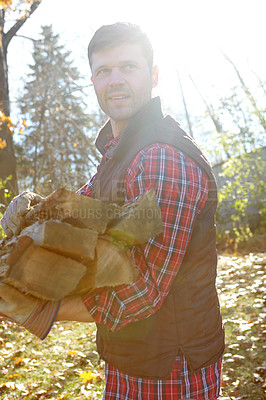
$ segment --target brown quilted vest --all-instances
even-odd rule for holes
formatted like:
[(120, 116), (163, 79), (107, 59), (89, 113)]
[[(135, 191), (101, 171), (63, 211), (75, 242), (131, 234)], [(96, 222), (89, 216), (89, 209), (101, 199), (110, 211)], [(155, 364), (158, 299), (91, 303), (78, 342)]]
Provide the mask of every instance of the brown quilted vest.
[[(110, 150), (107, 160), (103, 160), (100, 165), (95, 179), (93, 196), (104, 201), (122, 204), (124, 200), (123, 187), (124, 178), (128, 167), (139, 151), (145, 147), (154, 143), (165, 143), (175, 147), (194, 160), (199, 167), (207, 174), (210, 184), (210, 188), (207, 200), (203, 209), (196, 219), (189, 244), (178, 273), (170, 290), (159, 311), (147, 318), (131, 323), (116, 332), (109, 332), (103, 324), (97, 324), (97, 348), (101, 358), (125, 373), (134, 376), (152, 379), (165, 379), (170, 375), (177, 355), (180, 351), (184, 354), (192, 371), (215, 363), (224, 351), (224, 334), (218, 298), (215, 285), (217, 261), (216, 246), (215, 214), (217, 203), (217, 189), (215, 179), (211, 167), (196, 144), (180, 127), (178, 123), (169, 116), (163, 116), (159, 98), (154, 98), (132, 119), (116, 146)], [(111, 129), (109, 121), (97, 136), (96, 145), (103, 155), (106, 150), (105, 145), (109, 140), (106, 135)]]

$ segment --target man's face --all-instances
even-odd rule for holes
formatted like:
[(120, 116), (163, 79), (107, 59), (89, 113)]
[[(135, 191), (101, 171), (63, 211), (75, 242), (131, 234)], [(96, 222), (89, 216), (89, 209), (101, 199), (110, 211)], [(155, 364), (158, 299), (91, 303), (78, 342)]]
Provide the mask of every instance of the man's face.
[(122, 44), (113, 48), (109, 48), (103, 49), (93, 54), (91, 62), (92, 70), (92, 79), (99, 104), (102, 110), (110, 117), (114, 135), (118, 135), (127, 125), (129, 121), (151, 98), (152, 87), (155, 86), (154, 79), (157, 81), (157, 71), (155, 79), (148, 66), (147, 60), (142, 53), (141, 47), (137, 44)]

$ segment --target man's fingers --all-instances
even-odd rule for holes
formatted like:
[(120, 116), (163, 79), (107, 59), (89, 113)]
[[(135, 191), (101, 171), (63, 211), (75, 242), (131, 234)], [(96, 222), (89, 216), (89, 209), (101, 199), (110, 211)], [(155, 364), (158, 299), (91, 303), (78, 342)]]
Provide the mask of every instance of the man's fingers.
[(11, 229), (7, 226), (7, 221), (5, 215), (1, 220), (1, 224), (2, 228), (6, 234), (9, 238), (12, 237), (13, 233)]
[(6, 232), (7, 237), (10, 238), (13, 236), (13, 232), (7, 227), (4, 229), (3, 227), (5, 234)]
[(7, 229), (12, 232), (11, 236), (14, 235), (18, 235), (20, 232), (24, 222), (24, 217), (15, 215), (16, 216), (11, 216), (11, 217), (7, 222)]
[(4, 230), (8, 237), (12, 237), (13, 234), (18, 235), (23, 227), (25, 223), (25, 217), (32, 208), (34, 206), (44, 199), (43, 197), (35, 193), (31, 192), (23, 192), (12, 200), (7, 209), (6, 212), (1, 220), (1, 224)]
[(26, 215), (26, 217), (25, 215), (26, 220), (30, 220), (36, 216), (41, 210), (42, 205), (39, 203), (31, 209)]
[(35, 206), (36, 205), (45, 198), (37, 194), (33, 194), (35, 195), (31, 198), (31, 206)]
[(23, 196), (19, 198), (18, 199), (17, 201), (16, 212), (12, 215), (11, 216), (12, 219), (13, 215), (18, 216), (22, 216), (26, 214), (30, 209), (30, 207), (31, 201), (29, 197)]
[(15, 224), (10, 220), (7, 221), (7, 222), (5, 231), (8, 236), (10, 237), (14, 235), (17, 228), (16, 224)]
[(28, 211), (30, 211), (33, 206), (37, 205), (40, 201), (44, 199), (43, 197), (37, 194), (30, 192), (25, 194), (19, 198), (18, 199), (16, 213), (18, 216), (22, 216), (26, 215)]

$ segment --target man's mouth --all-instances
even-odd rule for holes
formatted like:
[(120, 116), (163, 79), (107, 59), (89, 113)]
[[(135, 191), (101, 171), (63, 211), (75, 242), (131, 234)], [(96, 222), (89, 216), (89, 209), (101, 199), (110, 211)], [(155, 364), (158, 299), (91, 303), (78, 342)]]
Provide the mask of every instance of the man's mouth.
[(129, 96), (125, 95), (118, 95), (116, 96), (111, 96), (110, 95), (109, 100), (116, 102), (123, 101), (129, 98)]

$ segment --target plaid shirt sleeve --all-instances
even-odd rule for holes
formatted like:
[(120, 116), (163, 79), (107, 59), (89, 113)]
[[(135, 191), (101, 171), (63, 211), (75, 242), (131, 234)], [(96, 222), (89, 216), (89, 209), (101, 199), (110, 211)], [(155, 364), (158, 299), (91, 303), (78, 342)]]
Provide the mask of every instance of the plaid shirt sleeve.
[(97, 289), (83, 296), (84, 304), (96, 322), (106, 324), (108, 330), (115, 331), (120, 329), (129, 323), (149, 316), (157, 311), (161, 306), (168, 292), (180, 266), (191, 236), (194, 221), (204, 206), (208, 193), (209, 184), (206, 176), (193, 160), (171, 146), (160, 144), (155, 144), (140, 151), (127, 170), (124, 184), (125, 188), (126, 201), (133, 201), (146, 191), (152, 189), (156, 191), (158, 203), (161, 209), (164, 228), (163, 233), (157, 237), (149, 240), (146, 244), (133, 247), (131, 251), (132, 257), (138, 267), (139, 273), (137, 280), (130, 285), (121, 285), (114, 288)]
[(78, 189), (76, 193), (78, 194), (85, 195), (89, 197), (93, 196), (92, 195), (93, 184), (95, 175), (91, 178), (91, 180), (89, 181), (83, 186), (79, 189)]
[[(38, 300), (35, 307), (27, 318), (21, 325), (30, 332), (42, 340), (44, 340), (49, 333), (53, 325), (59, 309), (60, 305), (60, 301), (48, 301)], [(2, 317), (6, 318), (15, 323), (18, 323), (10, 317), (9, 317), (4, 314), (0, 313), (0, 318)]]

